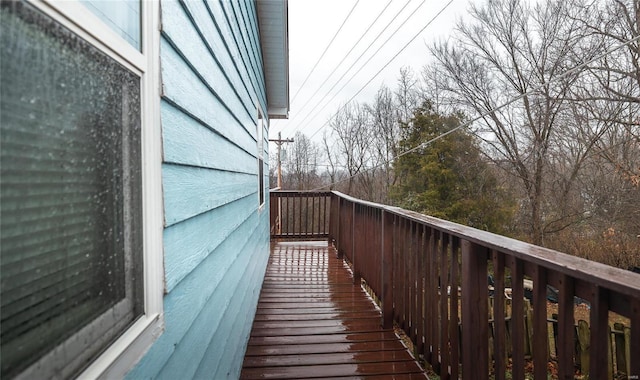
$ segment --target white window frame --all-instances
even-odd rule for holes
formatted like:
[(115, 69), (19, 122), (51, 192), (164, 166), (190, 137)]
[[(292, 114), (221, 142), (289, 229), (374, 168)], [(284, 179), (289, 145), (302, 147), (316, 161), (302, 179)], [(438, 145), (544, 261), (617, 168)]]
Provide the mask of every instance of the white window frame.
[[(122, 378), (142, 357), (164, 329), (163, 301), (164, 285), (163, 250), (163, 213), (161, 167), (162, 160), (160, 118), (160, 6), (158, 0), (141, 0), (141, 37), (142, 53), (132, 46), (77, 0), (56, 0), (52, 1), (30, 0), (28, 2), (125, 67), (141, 77), (141, 134), (142, 150), (141, 154), (142, 196), (144, 299), (144, 314), (131, 326), (80, 374), (78, 378)], [(37, 362), (17, 377), (26, 375), (37, 366)]]
[[(258, 187), (262, 182), (262, 189), (259, 188), (259, 203), (258, 210), (261, 211), (266, 208), (267, 198), (269, 195), (268, 188), (269, 181), (264, 179), (265, 173), (264, 167), (265, 163), (265, 147), (268, 147), (268, 141), (266, 145), (264, 141), (266, 136), (264, 130), (265, 128), (269, 130), (269, 119), (264, 115), (268, 115), (262, 110), (261, 105), (257, 105), (256, 135), (257, 149), (257, 157), (258, 165), (262, 164), (262, 178), (258, 178)], [(261, 204), (260, 202), (260, 191), (262, 191), (263, 197)], [(260, 176), (260, 165), (258, 168), (258, 176)], [(267, 176), (269, 172), (267, 169)]]

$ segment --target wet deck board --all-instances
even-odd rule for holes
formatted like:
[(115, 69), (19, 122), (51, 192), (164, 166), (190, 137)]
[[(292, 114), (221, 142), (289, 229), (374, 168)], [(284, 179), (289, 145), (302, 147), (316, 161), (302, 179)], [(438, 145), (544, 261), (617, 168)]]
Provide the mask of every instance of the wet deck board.
[(347, 266), (337, 258), (333, 249), (328, 247), (326, 242), (298, 242), (294, 243), (276, 243), (272, 245), (272, 251), (259, 302), (241, 374), (241, 379), (302, 379), (306, 378), (367, 379), (426, 379), (424, 373), (392, 330), (383, 330), (380, 325), (381, 315), (379, 310), (359, 285), (355, 285)]

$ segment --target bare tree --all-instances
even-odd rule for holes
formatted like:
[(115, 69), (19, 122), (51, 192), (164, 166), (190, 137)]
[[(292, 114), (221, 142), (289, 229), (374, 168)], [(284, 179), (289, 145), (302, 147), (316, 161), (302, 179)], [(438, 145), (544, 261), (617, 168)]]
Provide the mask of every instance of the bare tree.
[(586, 1), (579, 4), (581, 12), (575, 15), (586, 37), (583, 41), (584, 50), (590, 49), (599, 53), (602, 57), (589, 64), (588, 68), (571, 90), (571, 100), (577, 115), (581, 115), (580, 122), (581, 128), (590, 127), (603, 133), (594, 142), (592, 152), (584, 161), (584, 171), (577, 176), (580, 182), (579, 190), (589, 217), (588, 223), (581, 223), (581, 228), (575, 228), (569, 241), (578, 239), (598, 242), (599, 249), (593, 253), (583, 245), (572, 253), (621, 267), (640, 266), (640, 246), (638, 242), (640, 227), (640, 42), (640, 0), (614, 0), (605, 2)]
[(640, 138), (640, 0), (615, 0), (602, 3), (582, 3), (582, 12), (577, 19), (591, 39), (597, 42), (601, 51), (605, 51), (613, 46), (625, 44), (623, 48), (611, 52), (589, 66), (588, 84), (581, 87), (575, 97), (583, 100), (582, 104), (589, 113), (589, 117), (593, 120), (611, 125), (615, 131), (608, 137), (615, 136), (615, 144), (608, 138), (598, 143), (601, 156), (612, 164), (630, 180), (640, 178), (640, 166), (631, 166), (626, 154), (622, 157), (615, 153), (621, 151), (615, 147), (623, 146), (625, 151), (630, 147), (637, 147), (637, 142)]
[(286, 174), (283, 179), (286, 188), (290, 189), (305, 190), (311, 189), (318, 184), (318, 177), (317, 170), (319, 151), (318, 146), (302, 133), (298, 131), (294, 137), (294, 142), (287, 147), (287, 158), (284, 166)]
[(277, 153), (271, 152), (270, 151), (269, 158), (269, 187), (274, 189), (277, 185), (277, 172), (276, 174), (278, 160), (277, 157)]
[(640, 38), (640, 0), (613, 0), (605, 2), (586, 2), (580, 5), (582, 12), (576, 16), (576, 20), (584, 27), (586, 33), (598, 40), (602, 51), (609, 49), (619, 44), (625, 44), (624, 48), (616, 50), (605, 56), (590, 66), (590, 73), (597, 78), (598, 82), (606, 91), (608, 95), (605, 99), (618, 102), (625, 101), (636, 103), (640, 103)]
[(366, 108), (370, 116), (372, 132), (372, 147), (375, 165), (381, 167), (380, 173), (378, 195), (375, 200), (384, 203), (388, 201), (388, 194), (390, 186), (395, 184), (396, 179), (393, 169), (393, 159), (399, 154), (399, 126), (396, 113), (396, 105), (393, 94), (389, 88), (383, 85), (378, 91), (371, 105), (367, 105)]
[[(347, 193), (354, 195), (362, 195), (354, 193), (356, 183), (366, 184), (374, 173), (364, 170), (369, 166), (371, 157), (371, 147), (372, 135), (368, 123), (368, 114), (364, 108), (358, 104), (349, 103), (339, 109), (330, 121), (330, 126), (334, 134), (337, 150), (340, 156), (339, 161), (346, 170), (348, 175)], [(360, 187), (366, 193), (368, 189)]]
[(441, 82), (446, 79), (440, 72), (441, 68), (437, 65), (425, 65), (422, 70), (421, 74), (422, 78), (421, 84), (419, 92), (423, 103), (428, 102), (432, 104), (435, 112), (441, 114), (452, 113), (456, 111), (455, 107), (451, 107), (451, 105), (446, 103), (445, 98), (443, 95), (444, 84)]
[(329, 178), (329, 190), (333, 190), (338, 179), (339, 170), (338, 161), (338, 153), (336, 150), (336, 146), (330, 140), (330, 136), (325, 129), (323, 133), (322, 146), (324, 152), (328, 163), (327, 171)]
[(414, 110), (420, 106), (419, 89), (419, 81), (416, 77), (414, 71), (409, 67), (401, 67), (397, 82), (397, 87), (394, 94), (396, 99), (397, 107), (397, 118), (399, 122), (407, 123), (413, 116)]
[[(431, 49), (438, 62), (445, 90), (456, 104), (471, 113), (487, 115), (476, 131), (491, 149), (491, 156), (498, 162), (507, 164), (510, 171), (517, 178), (525, 197), (527, 233), (533, 243), (543, 244), (547, 220), (547, 211), (559, 207), (545, 202), (550, 183), (563, 185), (564, 190), (571, 187), (571, 173), (555, 173), (548, 156), (561, 148), (557, 145), (565, 140), (562, 132), (571, 127), (565, 123), (571, 113), (567, 103), (570, 88), (582, 73), (575, 69), (577, 53), (573, 50), (582, 37), (582, 31), (572, 14), (576, 9), (571, 2), (552, 0), (543, 1), (532, 7), (525, 0), (491, 1), (481, 7), (472, 5), (470, 9), (471, 22), (458, 24), (457, 44), (439, 43)], [(588, 143), (580, 149), (579, 156), (584, 157), (590, 148)], [(568, 175), (556, 180), (556, 175)], [(498, 108), (509, 102), (509, 107)], [(572, 164), (580, 164), (579, 158)]]

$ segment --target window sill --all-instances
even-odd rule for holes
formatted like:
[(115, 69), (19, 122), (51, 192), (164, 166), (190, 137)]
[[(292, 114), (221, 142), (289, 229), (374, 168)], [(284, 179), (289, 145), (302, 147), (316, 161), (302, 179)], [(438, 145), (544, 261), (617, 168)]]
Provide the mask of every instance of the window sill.
[(123, 378), (128, 372), (142, 357), (164, 330), (164, 319), (162, 314), (154, 314), (149, 316), (143, 316), (137, 321), (119, 338), (110, 346), (87, 368), (77, 378), (98, 379)]

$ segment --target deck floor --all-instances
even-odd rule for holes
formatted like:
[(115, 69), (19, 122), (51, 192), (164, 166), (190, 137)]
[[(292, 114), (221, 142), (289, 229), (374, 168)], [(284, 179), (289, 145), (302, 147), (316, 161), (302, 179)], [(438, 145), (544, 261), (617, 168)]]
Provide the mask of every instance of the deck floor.
[(395, 333), (391, 330), (383, 330), (380, 325), (381, 317), (380, 311), (359, 285), (353, 285), (352, 274), (342, 260), (336, 258), (335, 250), (325, 242), (308, 242), (272, 242), (271, 254), (241, 374), (242, 379), (364, 378), (369, 379), (426, 379), (424, 373)]

